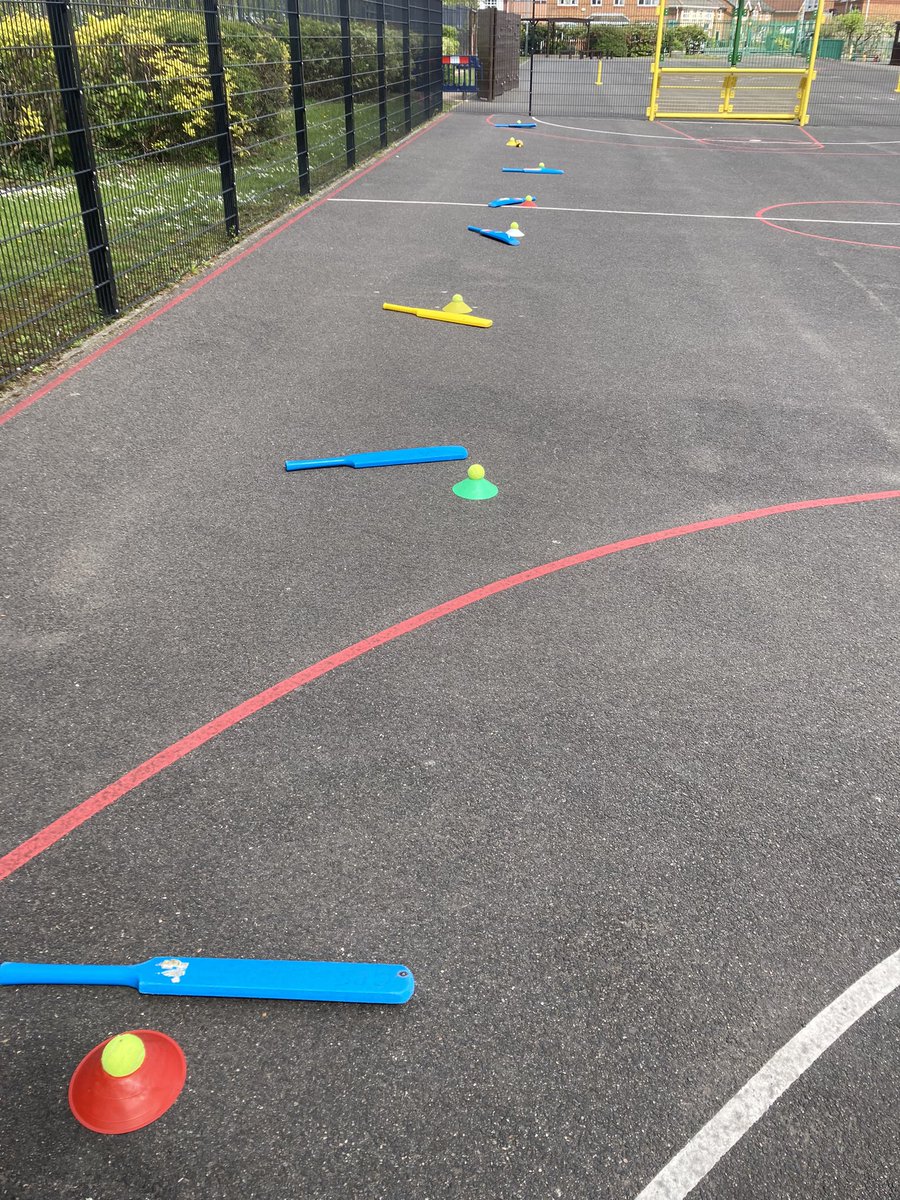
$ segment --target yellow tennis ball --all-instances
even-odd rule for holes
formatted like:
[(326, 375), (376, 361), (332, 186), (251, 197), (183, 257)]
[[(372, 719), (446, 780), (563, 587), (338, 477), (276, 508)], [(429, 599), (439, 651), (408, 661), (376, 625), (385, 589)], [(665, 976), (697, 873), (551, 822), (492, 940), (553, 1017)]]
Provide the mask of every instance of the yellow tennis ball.
[(144, 1043), (138, 1035), (130, 1032), (114, 1036), (105, 1046), (101, 1055), (101, 1064), (104, 1071), (114, 1077), (123, 1077), (134, 1073), (143, 1063), (146, 1053)]
[(483, 479), (485, 475), (485, 469), (479, 464), (474, 464), (468, 468), (467, 474), (470, 479), (477, 480)]
[(539, 168), (543, 168), (545, 167), (545, 163), (541, 162), (539, 164)]

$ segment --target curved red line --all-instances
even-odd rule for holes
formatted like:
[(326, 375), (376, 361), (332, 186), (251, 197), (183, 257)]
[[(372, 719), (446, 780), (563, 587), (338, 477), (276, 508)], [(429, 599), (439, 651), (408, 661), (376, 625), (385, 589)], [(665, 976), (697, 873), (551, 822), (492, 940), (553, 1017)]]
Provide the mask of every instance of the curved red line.
[(372, 163), (356, 172), (349, 178), (305, 206), (252, 244), (213, 270), (150, 313), (141, 318), (19, 402), (0, 414), (0, 427), (73, 377), (108, 352), (195, 294), (213, 280), (224, 274), (246, 258), (332, 198), (385, 162), (399, 147), (408, 145), (448, 117), (450, 113), (444, 113), (427, 126), (404, 140), (392, 146)]
[(536, 566), (467, 592), (401, 621), (348, 646), (260, 692), (189, 733), (76, 806), (0, 858), (0, 882), (101, 811), (204, 744), (288, 694), (383, 645), (489, 597), (548, 575), (629, 549), (780, 514), (818, 508), (900, 498), (900, 489), (792, 502), (700, 521), (625, 539)]
[(900, 245), (871, 243), (808, 232), (791, 228), (766, 218), (763, 214), (786, 207), (835, 204), (898, 206), (900, 202), (866, 200), (858, 201), (826, 200), (816, 200), (814, 201), (786, 202), (767, 206), (757, 211), (755, 215), (761, 222), (771, 228), (791, 234), (840, 244), (900, 251)]

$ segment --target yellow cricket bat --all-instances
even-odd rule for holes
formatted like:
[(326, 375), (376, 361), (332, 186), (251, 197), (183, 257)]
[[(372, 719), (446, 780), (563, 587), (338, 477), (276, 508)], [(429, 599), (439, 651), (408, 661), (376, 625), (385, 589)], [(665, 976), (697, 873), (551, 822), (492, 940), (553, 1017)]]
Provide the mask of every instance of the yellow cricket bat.
[(468, 315), (449, 313), (438, 310), (410, 307), (384, 303), (382, 308), (388, 311), (406, 313), (422, 318), (436, 320), (461, 325), (472, 326), (480, 328), (490, 328), (494, 322), (490, 319)]

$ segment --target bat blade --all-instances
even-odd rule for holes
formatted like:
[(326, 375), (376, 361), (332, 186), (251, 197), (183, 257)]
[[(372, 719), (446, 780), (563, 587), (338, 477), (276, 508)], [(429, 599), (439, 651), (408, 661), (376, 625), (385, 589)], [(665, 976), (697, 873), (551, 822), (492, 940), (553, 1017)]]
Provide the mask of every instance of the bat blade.
[(467, 227), (469, 231), (475, 232), (484, 237), (495, 240), (507, 245), (517, 246), (519, 240), (502, 231), (483, 228), (470, 225)]
[(208, 996), (370, 1003), (403, 1004), (410, 998), (415, 987), (411, 970), (401, 964), (169, 957), (150, 960), (138, 966), (138, 991), (144, 994)]
[(468, 453), (465, 447), (457, 445), (418, 447), (356, 454), (348, 456), (348, 465), (358, 468), (447, 461), (465, 459)]

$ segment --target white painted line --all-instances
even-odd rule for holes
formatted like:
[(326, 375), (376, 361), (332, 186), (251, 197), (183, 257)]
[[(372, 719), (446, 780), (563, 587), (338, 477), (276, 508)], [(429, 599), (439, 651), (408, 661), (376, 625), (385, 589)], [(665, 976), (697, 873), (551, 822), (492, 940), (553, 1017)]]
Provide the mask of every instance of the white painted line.
[(835, 1042), (865, 1014), (900, 985), (900, 954), (898, 950), (860, 978), (815, 1017), (762, 1067), (655, 1177), (637, 1196), (635, 1200), (683, 1200), (721, 1159), (767, 1111), (776, 1100)]
[(533, 116), (532, 119), (539, 125), (562, 129), (614, 136), (635, 137), (657, 140), (673, 140), (677, 141), (690, 140), (689, 135), (684, 135), (677, 137), (671, 135), (641, 134), (628, 132), (586, 128), (560, 124), (542, 120)]
[[(541, 204), (532, 209), (523, 209), (519, 206), (509, 206), (507, 210), (510, 220), (514, 215), (527, 214), (529, 220), (533, 213), (548, 212), (580, 213), (594, 215), (605, 215), (700, 220), (744, 221), (763, 223), (763, 219), (752, 215), (728, 214), (705, 214), (636, 210), (612, 210), (550, 206)], [(483, 202), (460, 202), (435, 200), (381, 199), (342, 196), (329, 198), (329, 203), (349, 203), (395, 205), (447, 206), (485, 209), (489, 207)], [(807, 218), (779, 215), (766, 218), (771, 223), (792, 223), (860, 226), (900, 226), (900, 221), (883, 221)]]
[[(539, 125), (545, 125), (551, 127), (574, 131), (586, 132), (606, 136), (617, 136), (659, 140), (674, 140), (678, 141), (690, 139), (690, 135), (685, 135), (681, 138), (676, 138), (669, 135), (643, 134), (628, 132), (573, 126), (545, 121), (535, 117), (531, 117)], [(900, 138), (890, 140), (854, 141), (825, 142), (821, 144), (828, 146), (872, 146), (900, 144)], [(804, 149), (806, 143), (796, 142), (790, 142), (786, 140), (782, 144), (789, 148)], [(710, 126), (714, 123), (700, 121), (697, 123)], [(758, 124), (752, 121), (745, 124)]]

